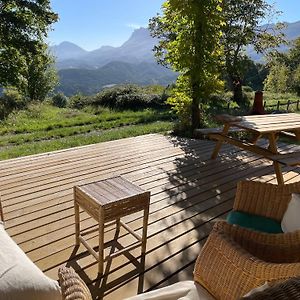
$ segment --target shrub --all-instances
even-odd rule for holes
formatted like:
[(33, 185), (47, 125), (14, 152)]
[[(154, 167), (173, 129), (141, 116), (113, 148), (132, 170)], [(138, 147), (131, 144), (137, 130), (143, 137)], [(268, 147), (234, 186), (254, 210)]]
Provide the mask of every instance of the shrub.
[(26, 102), (25, 100), (22, 96), (17, 90), (12, 88), (9, 88), (4, 90), (3, 94), (0, 98), (0, 119), (2, 120), (6, 118), (13, 110), (18, 109), (24, 108), (26, 106)]
[(165, 93), (161, 94), (151, 94), (145, 88), (139, 87), (135, 85), (121, 85), (116, 87), (108, 88), (104, 89), (93, 98), (92, 103), (95, 106), (102, 106), (121, 110), (126, 109), (137, 110), (147, 108), (159, 108), (165, 105), (165, 103), (167, 96)]
[(78, 93), (78, 94), (71, 96), (69, 100), (69, 106), (70, 108), (81, 109), (90, 105), (91, 105), (91, 102), (92, 98), (87, 96), (81, 95), (83, 94)]
[(55, 95), (52, 98), (52, 104), (57, 107), (62, 108), (66, 107), (68, 103), (68, 99), (63, 93), (59, 93)]

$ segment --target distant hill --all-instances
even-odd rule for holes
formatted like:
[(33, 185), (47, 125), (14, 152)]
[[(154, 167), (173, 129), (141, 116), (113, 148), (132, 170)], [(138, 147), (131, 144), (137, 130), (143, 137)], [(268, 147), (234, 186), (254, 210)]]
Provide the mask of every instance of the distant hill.
[[(151, 84), (157, 84), (166, 85), (174, 81), (177, 77), (175, 73), (170, 70), (158, 65), (155, 60), (152, 49), (157, 42), (157, 39), (151, 37), (147, 28), (141, 28), (134, 31), (128, 40), (119, 47), (104, 46), (93, 51), (87, 51), (72, 43), (68, 42), (64, 42), (59, 45), (49, 48), (56, 57), (56, 65), (59, 70), (60, 82), (58, 90), (63, 92), (67, 95), (71, 95), (77, 92), (88, 94), (96, 93), (108, 84), (133, 83), (144, 85)], [(286, 27), (284, 31), (289, 42), (300, 36), (300, 21), (293, 23), (286, 23)], [(252, 47), (248, 47), (247, 51), (249, 55), (253, 60), (262, 62), (263, 57), (255, 52)], [(282, 47), (281, 50), (285, 51), (288, 47)], [(264, 26), (272, 27), (272, 24)]]
[[(120, 61), (129, 63), (150, 62), (154, 62), (152, 50), (157, 41), (157, 40), (151, 37), (147, 28), (141, 28), (134, 31), (129, 39), (124, 44), (119, 47), (104, 46), (93, 51), (86, 51), (82, 49), (74, 44), (68, 42), (64, 42), (57, 46), (50, 47), (50, 49), (56, 58), (57, 63), (56, 64), (58, 69), (80, 68), (91, 69), (95, 69), (101, 67), (110, 62), (115, 61)], [(68, 48), (70, 49), (69, 54), (68, 53)]]
[(62, 91), (65, 95), (69, 96), (80, 92), (87, 95), (97, 93), (105, 86), (119, 84), (132, 83), (142, 85), (156, 84), (167, 85), (176, 80), (177, 75), (173, 72), (163, 67), (153, 63), (142, 62), (137, 64), (115, 61), (107, 64), (103, 67), (91, 70), (92, 69), (67, 69), (59, 70), (60, 84), (57, 90)]
[[(292, 23), (284, 22), (285, 26), (285, 27), (282, 31), (285, 35), (286, 39), (290, 42), (296, 39), (296, 38), (300, 37), (300, 21), (299, 21)], [(264, 62), (264, 58), (262, 54), (255, 52), (252, 46), (248, 46), (250, 47), (247, 47), (247, 52), (251, 59), (257, 62)], [(289, 48), (289, 46), (285, 45), (281, 45), (283, 46), (279, 47), (279, 51), (286, 52)], [(270, 28), (271, 31), (274, 26), (276, 26), (273, 24), (268, 24), (261, 27), (266, 27)]]
[(58, 62), (59, 62), (70, 59), (78, 59), (81, 57), (85, 56), (88, 52), (75, 44), (70, 42), (66, 42), (66, 41), (58, 45), (50, 47), (50, 49), (54, 56), (56, 57), (57, 61)]

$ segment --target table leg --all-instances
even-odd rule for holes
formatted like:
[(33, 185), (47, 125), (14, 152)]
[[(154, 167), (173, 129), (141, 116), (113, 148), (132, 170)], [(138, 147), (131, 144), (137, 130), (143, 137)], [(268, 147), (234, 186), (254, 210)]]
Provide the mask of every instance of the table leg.
[[(223, 143), (223, 140), (218, 140), (215, 146), (214, 150), (212, 154), (211, 159), (216, 159), (216, 157), (217, 157)], [(225, 124), (222, 132), (222, 135), (227, 135), (229, 130), (230, 126), (229, 124)]]
[(100, 212), (99, 225), (99, 248), (98, 265), (98, 272), (100, 276), (103, 275), (104, 253), (104, 218), (102, 214)]
[(142, 251), (142, 255), (145, 255), (146, 251), (147, 235), (148, 220), (149, 212), (149, 207), (148, 207), (144, 209), (143, 227), (142, 240), (142, 248), (141, 253)]
[(75, 244), (78, 245), (80, 244), (80, 238), (79, 240), (80, 230), (80, 221), (79, 206), (76, 201), (77, 200), (74, 200), (74, 204), (75, 218)]
[[(276, 144), (278, 137), (275, 133), (271, 133), (267, 136), (269, 137), (269, 150), (273, 152), (274, 154), (278, 154), (277, 144)], [(281, 166), (278, 162), (274, 161), (273, 164), (277, 180), (277, 181), (279, 185), (283, 185), (284, 183), (284, 179), (282, 173)]]

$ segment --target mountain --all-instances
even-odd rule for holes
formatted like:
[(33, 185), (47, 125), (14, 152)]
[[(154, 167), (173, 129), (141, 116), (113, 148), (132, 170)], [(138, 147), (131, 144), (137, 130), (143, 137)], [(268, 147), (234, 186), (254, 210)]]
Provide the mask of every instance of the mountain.
[(63, 42), (58, 45), (50, 47), (50, 49), (52, 53), (56, 58), (57, 62), (59, 62), (68, 59), (77, 59), (81, 57), (82, 57), (88, 53), (89, 52), (85, 50), (73, 43), (64, 41), (66, 42)]
[(80, 92), (87, 95), (97, 93), (105, 86), (119, 84), (132, 83), (142, 85), (158, 84), (167, 85), (176, 80), (177, 74), (157, 64), (146, 62), (137, 63), (135, 64), (131, 63), (114, 61), (109, 63), (102, 67), (95, 69), (67, 69), (59, 70), (60, 84), (56, 91), (62, 91), (65, 95), (69, 96)]
[[(281, 31), (285, 34), (285, 38), (290, 42), (294, 40), (299, 37), (300, 37), (300, 21), (299, 21), (292, 23), (284, 22), (285, 28)], [(246, 50), (251, 59), (257, 62), (264, 62), (264, 58), (263, 54), (255, 52), (253, 46), (249, 46)], [(273, 31), (275, 24), (267, 24), (262, 26), (262, 29), (266, 29), (266, 27), (269, 31)], [(282, 52), (288, 51), (289, 47), (288, 45), (281, 45), (278, 50)]]
[[(86, 94), (91, 94), (97, 92), (107, 85), (126, 83), (134, 83), (143, 85), (150, 84), (159, 84), (166, 85), (174, 81), (177, 76), (174, 72), (156, 64), (152, 50), (157, 41), (156, 39), (151, 37), (147, 28), (141, 28), (134, 31), (128, 40), (119, 47), (104, 46), (93, 51), (87, 51), (69, 42), (64, 42), (57, 46), (52, 47), (51, 50), (57, 57), (56, 65), (59, 70), (60, 82), (58, 90), (64, 92), (67, 96), (79, 92)], [(293, 23), (286, 23), (286, 28), (283, 30), (286, 35), (287, 39), (291, 41), (300, 36), (300, 21)], [(252, 47), (248, 47), (247, 52), (253, 60), (262, 62), (263, 56), (255, 52)], [(269, 23), (268, 28), (272, 28), (275, 26)], [(283, 51), (287, 49), (283, 47)]]
[[(147, 28), (141, 28), (134, 31), (128, 40), (124, 44), (119, 47), (104, 46), (98, 49), (89, 52), (84, 50), (79, 47), (78, 52), (72, 47), (69, 56), (65, 50), (66, 47), (61, 47), (62, 43), (56, 48), (50, 48), (52, 52), (56, 52), (57, 61), (56, 64), (58, 69), (80, 68), (89, 69), (95, 69), (101, 67), (110, 62), (115, 61), (120, 61), (129, 63), (150, 62), (154, 62), (152, 50), (157, 41), (157, 40), (151, 37)], [(56, 50), (61, 48), (61, 51)], [(73, 54), (79, 54), (76, 56)]]

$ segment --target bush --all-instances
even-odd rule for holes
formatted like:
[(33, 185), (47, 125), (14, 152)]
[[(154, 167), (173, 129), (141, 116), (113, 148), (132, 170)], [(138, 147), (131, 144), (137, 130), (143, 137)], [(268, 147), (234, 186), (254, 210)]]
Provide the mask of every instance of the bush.
[(57, 107), (62, 108), (66, 107), (68, 103), (68, 99), (63, 93), (59, 93), (55, 95), (52, 98), (52, 104)]
[(92, 101), (92, 105), (97, 106), (102, 106), (120, 110), (126, 109), (137, 110), (147, 108), (160, 108), (166, 105), (165, 102), (168, 96), (164, 93), (160, 94), (151, 94), (147, 93), (146, 89), (144, 88), (133, 85), (121, 85), (111, 88), (107, 88), (102, 91), (95, 96)]
[(92, 104), (91, 102), (92, 98), (87, 96), (85, 96), (80, 93), (70, 97), (69, 102), (69, 107), (72, 108), (79, 109), (83, 109), (83, 108), (88, 106)]
[(24, 98), (22, 96), (16, 89), (10, 88), (4, 90), (3, 94), (0, 98), (0, 119), (2, 120), (6, 118), (13, 110), (17, 109), (21, 109), (25, 107), (26, 106), (26, 102)]

